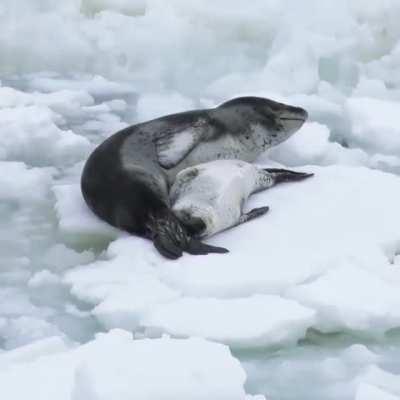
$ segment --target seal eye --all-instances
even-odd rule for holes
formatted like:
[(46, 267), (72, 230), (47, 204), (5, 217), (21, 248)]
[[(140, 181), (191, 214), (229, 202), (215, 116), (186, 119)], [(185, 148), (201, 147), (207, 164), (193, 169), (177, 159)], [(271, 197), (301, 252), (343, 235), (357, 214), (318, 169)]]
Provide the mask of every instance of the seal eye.
[(190, 215), (186, 210), (185, 212), (184, 210), (179, 213), (179, 218), (182, 222), (187, 223), (190, 219)]
[(196, 235), (201, 235), (206, 229), (206, 225), (202, 219), (198, 218), (194, 218), (191, 222), (189, 227), (188, 228), (191, 234)]

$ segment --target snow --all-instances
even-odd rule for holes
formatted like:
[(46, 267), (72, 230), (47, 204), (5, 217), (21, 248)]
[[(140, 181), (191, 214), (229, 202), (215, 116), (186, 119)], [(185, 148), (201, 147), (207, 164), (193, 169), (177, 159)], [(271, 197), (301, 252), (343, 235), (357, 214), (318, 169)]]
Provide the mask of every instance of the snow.
[[(369, 160), (367, 154), (363, 151), (359, 149), (348, 149), (344, 148), (337, 143), (330, 141), (331, 132), (327, 126), (316, 122), (311, 122), (305, 124), (297, 133), (281, 145), (272, 149), (267, 153), (269, 158), (275, 161), (289, 166), (316, 165), (330, 165), (339, 164), (353, 166), (357, 166), (368, 165)], [(261, 160), (266, 157), (262, 156)]]
[[(176, 0), (73, 0), (66, 2), (50, 0), (3, 0), (0, 5), (0, 256), (0, 381), (6, 399), (45, 398), (74, 400), (116, 398), (233, 398), (250, 400), (399, 399), (400, 267), (400, 133), (398, 121), (400, 94), (400, 4), (398, 0), (312, 0), (305, 2), (258, 0), (251, 2)], [(210, 243), (229, 248), (229, 255), (185, 256), (174, 262), (164, 260), (149, 241), (127, 235), (98, 220), (86, 207), (79, 190), (80, 175), (86, 158), (98, 143), (124, 127), (169, 113), (215, 106), (237, 95), (263, 96), (306, 108), (311, 118), (292, 138), (259, 157), (258, 165), (292, 168), (316, 174), (311, 180), (274, 187), (251, 198), (247, 208), (270, 205), (270, 212), (262, 218), (210, 238)]]
[(144, 121), (153, 119), (163, 115), (176, 113), (196, 108), (193, 101), (177, 93), (167, 93), (163, 94), (153, 93), (149, 93), (138, 98), (137, 107), (137, 117), (138, 121)]
[[(398, 375), (389, 374), (381, 368), (390, 368), (388, 363), (391, 357), (398, 356), (398, 347), (393, 354), (396, 345), (387, 344), (383, 346), (377, 346), (370, 343), (368, 346), (373, 348), (373, 352), (362, 345), (356, 344), (348, 345), (348, 337), (339, 336), (333, 347), (330, 346), (329, 341), (332, 345), (332, 338), (317, 335), (315, 344), (310, 343), (294, 348), (270, 352), (264, 357), (260, 357), (254, 360), (244, 358), (244, 365), (251, 380), (248, 384), (257, 385), (261, 392), (266, 393), (268, 398), (277, 398), (290, 387), (294, 389), (286, 398), (300, 398), (349, 399), (354, 400), (364, 385), (372, 386), (381, 390), (383, 394), (390, 394), (398, 397)], [(313, 385), (303, 385), (307, 381), (312, 381)], [(342, 343), (338, 348), (337, 343)]]
[(22, 346), (18, 348), (1, 355), (0, 362), (3, 368), (6, 367), (11, 367), (14, 365), (31, 363), (43, 356), (50, 356), (67, 350), (68, 348), (64, 340), (56, 336), (52, 336), (54, 337), (47, 338), (25, 346)]
[[(48, 248), (43, 256), (42, 261), (43, 265), (48, 267), (56, 271), (62, 271), (71, 267), (78, 264), (86, 264), (94, 260), (94, 253), (88, 250), (79, 253), (67, 247), (63, 244), (59, 243), (52, 246)], [(53, 274), (50, 270), (45, 270), (49, 274)], [(44, 271), (40, 271), (41, 274)]]
[(253, 347), (286, 343), (294, 343), (303, 336), (307, 328), (313, 325), (314, 312), (292, 301), (283, 299), (278, 296), (257, 295), (252, 297), (228, 300), (222, 299), (206, 299), (184, 298), (155, 307), (144, 319), (142, 324), (149, 330), (159, 329), (172, 335), (188, 337), (193, 336), (200, 336), (212, 340), (228, 344), (232, 347)]
[(60, 278), (55, 274), (52, 272), (48, 270), (43, 270), (36, 273), (29, 279), (28, 284), (31, 288), (36, 288), (47, 285), (56, 285), (60, 282)]
[(394, 155), (398, 155), (400, 150), (400, 129), (397, 123), (400, 110), (400, 106), (398, 102), (369, 98), (359, 98), (355, 97), (348, 100), (346, 104), (346, 108), (352, 122), (352, 127), (353, 139), (360, 147), (384, 154)]
[[(337, 268), (332, 270), (310, 283), (304, 284), (289, 290), (288, 295), (296, 300), (317, 310), (320, 320), (315, 326), (323, 332), (350, 329), (373, 334), (379, 334), (398, 326), (400, 321), (400, 298), (398, 292), (398, 285), (378, 277), (370, 272), (347, 263)], [(354, 288), (354, 282), (362, 283), (355, 292)], [(371, 300), (371, 293), (377, 294)]]
[(55, 208), (58, 215), (60, 232), (66, 235), (102, 235), (108, 237), (115, 238), (121, 234), (116, 229), (97, 218), (86, 205), (82, 197), (80, 186), (79, 184), (61, 184), (53, 186), (53, 190), (56, 198)]
[(363, 385), (365, 390), (365, 385), (376, 386), (395, 395), (400, 396), (400, 376), (397, 374), (393, 374), (386, 371), (374, 365), (372, 365), (363, 372), (357, 379), (360, 384), (362, 390)]
[(59, 165), (61, 163), (70, 164), (79, 160), (89, 152), (90, 144), (87, 139), (68, 130), (62, 131), (55, 123), (59, 117), (47, 107), (37, 106), (25, 106), (27, 107), (9, 108), (4, 108), (0, 110), (0, 147), (3, 159), (22, 161), (37, 166)]
[[(75, 383), (72, 399), (91, 399), (95, 400), (115, 398), (122, 399), (143, 398), (156, 400), (161, 398), (180, 399), (235, 399), (239, 400), (244, 398), (243, 384), (245, 379), (245, 375), (238, 362), (230, 354), (228, 348), (209, 343), (199, 339), (190, 339), (186, 341), (176, 341), (167, 338), (152, 341), (144, 340), (133, 342), (123, 346), (113, 342), (111, 346), (104, 342), (100, 350), (79, 365), (75, 373)], [(170, 367), (173, 359), (173, 368)], [(108, 352), (112, 352), (111, 358)]]
[(18, 203), (26, 205), (30, 205), (39, 203), (50, 194), (50, 188), (55, 171), (52, 167), (44, 168), (30, 168), (22, 162), (14, 161), (7, 162), (3, 161), (0, 161), (0, 168), (2, 172), (0, 179), (0, 198), (2, 202), (9, 202)]
[(57, 336), (62, 337), (64, 336), (63, 332), (55, 326), (44, 319), (31, 316), (23, 316), (15, 318), (10, 318), (3, 330), (2, 337), (4, 341), (4, 347), (10, 349), (22, 346), (44, 338)]
[(62, 90), (50, 93), (44, 93), (38, 92), (28, 93), (8, 87), (0, 87), (1, 101), (0, 106), (3, 108), (10, 108), (35, 105), (42, 106), (47, 106), (54, 111), (62, 113), (69, 112), (71, 114), (79, 112), (80, 107), (91, 106), (94, 104), (94, 99), (86, 91), (78, 90)]
[(64, 344), (55, 338), (50, 339), (12, 351), (3, 362), (0, 374), (0, 381), (2, 388), (10, 400), (26, 398), (28, 396), (44, 400), (51, 399), (104, 399), (117, 398), (122, 400), (135, 398), (158, 399), (228, 399), (245, 400), (244, 386), (245, 374), (238, 361), (232, 357), (228, 347), (198, 339), (177, 340), (169, 338), (134, 340), (129, 332), (117, 330), (104, 334), (98, 334), (95, 339), (79, 347)]
[[(106, 328), (118, 327), (141, 330), (150, 336), (164, 332), (178, 336), (200, 336), (222, 342), (234, 347), (248, 347), (271, 346), (281, 342), (292, 342), (304, 337), (306, 329), (312, 327), (328, 333), (342, 330), (359, 331), (371, 335), (379, 335), (399, 326), (400, 320), (399, 276), (388, 258), (399, 248), (391, 249), (393, 239), (397, 237), (400, 216), (397, 211), (400, 194), (400, 181), (396, 176), (363, 168), (336, 167), (306, 167), (302, 169), (315, 172), (315, 177), (302, 183), (282, 185), (253, 197), (249, 206), (271, 205), (270, 215), (241, 227), (226, 231), (211, 239), (211, 243), (228, 247), (232, 251), (224, 256), (210, 255), (205, 258), (186, 255), (181, 259), (173, 262), (165, 261), (148, 242), (141, 238), (124, 237), (110, 244), (106, 259), (67, 271), (66, 280), (75, 296), (94, 305), (94, 314)], [(384, 209), (377, 200), (377, 190), (386, 203)], [(254, 241), (253, 237), (263, 237), (261, 241)], [(378, 293), (371, 302), (371, 293)], [(359, 283), (358, 290), (354, 290), (355, 282)], [(283, 232), (281, 226), (291, 227)], [(298, 304), (287, 299), (295, 299)]]
[(360, 384), (359, 388), (358, 388), (355, 400), (397, 400), (399, 397), (389, 393), (375, 386), (367, 384)]

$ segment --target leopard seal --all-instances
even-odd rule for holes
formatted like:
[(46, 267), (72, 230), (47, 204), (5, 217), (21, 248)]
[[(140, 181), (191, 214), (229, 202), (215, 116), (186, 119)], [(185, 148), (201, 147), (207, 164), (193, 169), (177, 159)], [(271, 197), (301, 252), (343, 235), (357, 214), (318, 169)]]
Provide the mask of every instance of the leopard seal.
[(250, 195), (272, 187), (277, 184), (284, 182), (300, 181), (312, 177), (313, 173), (307, 173), (275, 168), (260, 168), (255, 165), (239, 160), (217, 160), (187, 168), (178, 173), (170, 191), (171, 208), (176, 216), (194, 237), (207, 237), (227, 229), (246, 222), (265, 214), (269, 211), (269, 206), (255, 208), (245, 213), (243, 211), (244, 205)]
[(192, 254), (205, 254), (209, 252), (223, 252), (224, 249), (208, 246), (193, 239), (172, 212), (169, 199), (169, 188), (177, 173), (186, 168), (197, 164), (220, 159), (237, 159), (252, 162), (265, 150), (284, 141), (300, 128), (307, 118), (307, 112), (302, 108), (284, 104), (260, 97), (240, 97), (228, 101), (215, 108), (193, 110), (165, 116), (128, 127), (114, 134), (103, 142), (91, 153), (84, 166), (81, 178), (81, 190), (85, 201), (91, 210), (99, 217), (114, 226), (134, 234), (151, 239), (159, 252), (168, 258), (175, 259), (181, 256), (184, 250)]

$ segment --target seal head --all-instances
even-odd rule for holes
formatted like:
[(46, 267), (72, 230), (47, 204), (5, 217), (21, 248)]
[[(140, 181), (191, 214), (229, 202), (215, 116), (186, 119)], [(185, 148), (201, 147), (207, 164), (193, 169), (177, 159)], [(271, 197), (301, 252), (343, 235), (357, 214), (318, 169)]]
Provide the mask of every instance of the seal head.
[(257, 149), (261, 152), (286, 140), (301, 127), (308, 117), (307, 111), (302, 108), (281, 103), (265, 98), (247, 96), (249, 97), (240, 97), (226, 102), (220, 105), (214, 112), (215, 117), (229, 122), (231, 127), (236, 126), (243, 129), (243, 121), (248, 122), (243, 135), (237, 128), (232, 131), (241, 139), (242, 143), (249, 145), (253, 150)]

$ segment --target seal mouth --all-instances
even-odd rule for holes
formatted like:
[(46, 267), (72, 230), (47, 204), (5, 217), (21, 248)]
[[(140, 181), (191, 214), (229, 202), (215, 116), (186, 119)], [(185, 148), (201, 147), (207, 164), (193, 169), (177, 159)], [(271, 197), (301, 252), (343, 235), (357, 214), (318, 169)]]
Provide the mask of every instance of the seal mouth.
[(305, 122), (307, 119), (307, 117), (303, 118), (299, 118), (299, 117), (296, 118), (292, 117), (294, 118), (286, 117), (282, 117), (279, 119), (283, 120), (292, 121), (301, 121)]
[(300, 107), (290, 107), (287, 109), (282, 111), (280, 117), (279, 115), (280, 120), (287, 121), (299, 121), (304, 122), (308, 119), (308, 115), (307, 111)]
[(281, 111), (277, 117), (277, 121), (278, 120), (282, 126), (283, 131), (285, 131), (288, 135), (296, 131), (301, 128), (306, 121), (308, 117), (307, 111), (300, 107), (288, 107)]

